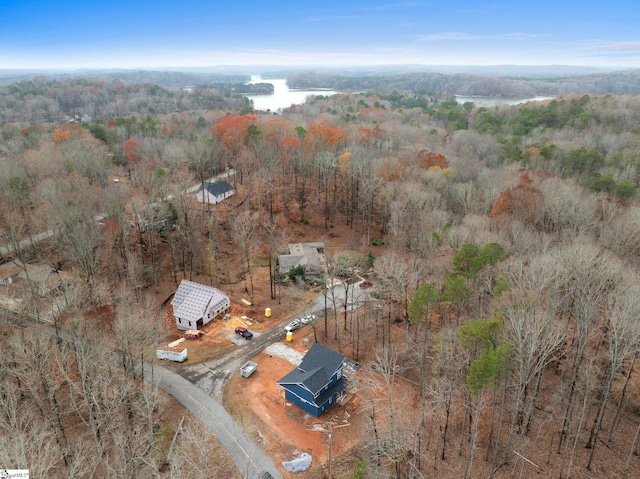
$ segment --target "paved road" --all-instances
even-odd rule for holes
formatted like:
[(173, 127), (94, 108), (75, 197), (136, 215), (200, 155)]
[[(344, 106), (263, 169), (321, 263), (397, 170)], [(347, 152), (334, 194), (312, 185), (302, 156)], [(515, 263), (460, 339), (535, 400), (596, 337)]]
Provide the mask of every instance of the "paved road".
[[(209, 429), (227, 451), (241, 473), (248, 479), (258, 479), (262, 471), (267, 471), (276, 479), (283, 478), (271, 460), (254, 442), (225, 410), (220, 402), (226, 383), (232, 374), (239, 374), (239, 369), (245, 362), (258, 354), (269, 345), (282, 339), (285, 335), (284, 326), (288, 320), (277, 325), (270, 331), (255, 336), (251, 341), (241, 341), (238, 347), (226, 355), (203, 362), (190, 365), (177, 365), (173, 371), (159, 365), (153, 365), (153, 380), (163, 390), (183, 405)], [(363, 304), (367, 296), (357, 285), (350, 285), (346, 309), (350, 310)], [(319, 318), (324, 312), (325, 304), (324, 295), (320, 294), (316, 300), (301, 311), (299, 315), (316, 314)], [(334, 298), (339, 311), (343, 311), (345, 300), (345, 288), (341, 285), (336, 285), (333, 294), (328, 289), (328, 298)], [(327, 300), (327, 309), (333, 309), (333, 301)], [(151, 380), (150, 374), (145, 374), (145, 380)]]
[[(262, 472), (267, 471), (276, 479), (283, 479), (275, 465), (225, 410), (221, 403), (194, 384), (177, 373), (157, 364), (146, 364), (144, 378), (148, 381), (152, 381), (186, 408), (206, 427), (213, 433), (228, 453), (245, 479), (259, 479)], [(4, 318), (15, 327), (26, 328), (33, 324), (33, 321), (10, 311), (0, 309), (0, 318)], [(55, 331), (54, 326), (40, 325), (50, 330), (52, 342), (59, 338), (66, 347), (73, 347), (73, 338), (64, 330)], [(242, 347), (230, 354), (230, 361), (238, 360), (238, 351), (244, 354), (255, 354)], [(268, 342), (272, 336), (263, 333), (263, 341)], [(228, 377), (219, 382), (221, 392)], [(119, 353), (114, 351), (114, 361), (120, 361)], [(273, 337), (277, 336), (276, 332), (272, 331)]]
[(223, 356), (211, 359), (200, 363), (181, 365), (177, 366), (176, 372), (214, 398), (221, 401), (225, 385), (232, 374), (239, 374), (239, 369), (244, 363), (260, 353), (266, 347), (282, 339), (285, 335), (284, 326), (286, 322), (276, 326), (271, 330), (262, 334), (254, 333), (254, 338), (248, 341), (244, 340), (238, 341), (240, 345), (235, 349)]
[[(154, 365), (153, 374), (153, 381), (191, 412), (213, 433), (221, 444), (225, 448), (243, 476), (248, 479), (257, 479), (263, 471), (268, 471), (275, 479), (283, 479), (275, 465), (224, 409), (220, 403), (200, 388), (178, 374), (158, 365)], [(144, 377), (150, 379), (149, 374)]]
[[(19, 242), (18, 249), (24, 248), (51, 237), (55, 234), (55, 230), (49, 230), (34, 235)], [(207, 180), (209, 182), (215, 182), (222, 179), (227, 178), (235, 174), (237, 170), (231, 168)], [(4, 246), (0, 245), (0, 256), (5, 256), (11, 253), (16, 249), (12, 246)], [(186, 190), (186, 193), (192, 193), (197, 191), (203, 183), (199, 183)], [(106, 218), (106, 214), (101, 214), (94, 216), (94, 221), (101, 222)], [(165, 199), (171, 199), (170, 196)]]
[[(239, 341), (239, 346), (228, 354), (199, 363), (176, 366), (175, 371), (183, 377), (196, 385), (212, 397), (221, 401), (225, 385), (232, 374), (239, 374), (240, 367), (246, 362), (258, 354), (266, 347), (282, 339), (285, 335), (284, 327), (290, 320), (286, 320), (269, 331), (261, 334), (254, 333), (254, 338), (249, 341)], [(349, 287), (347, 306), (347, 310), (359, 307), (367, 300), (366, 292), (354, 284)], [(343, 285), (336, 285), (334, 289), (334, 295), (328, 288), (327, 301), (327, 310), (333, 309), (333, 298), (337, 306), (338, 312), (344, 311), (345, 289)], [(324, 316), (324, 309), (325, 305), (324, 294), (320, 294), (316, 300), (299, 312), (300, 316), (314, 313), (318, 317), (317, 321)]]

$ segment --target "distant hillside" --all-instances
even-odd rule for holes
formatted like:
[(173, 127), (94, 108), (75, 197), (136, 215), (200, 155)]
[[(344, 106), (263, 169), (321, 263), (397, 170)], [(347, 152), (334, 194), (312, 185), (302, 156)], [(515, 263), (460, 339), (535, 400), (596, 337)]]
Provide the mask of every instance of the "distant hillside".
[(0, 70), (0, 85), (5, 85), (21, 81), (29, 81), (38, 77), (43, 77), (49, 80), (84, 79), (94, 81), (109, 81), (117, 80), (130, 84), (138, 83), (142, 84), (151, 83), (170, 89), (178, 89), (187, 86), (214, 83), (244, 83), (251, 79), (248, 74), (226, 74), (160, 70), (90, 70), (58, 71), (44, 70), (40, 71), (18, 70)]
[(444, 94), (481, 95), (485, 96), (530, 97), (537, 94), (560, 95), (572, 93), (605, 94), (640, 94), (640, 70), (632, 70), (578, 74), (559, 74), (554, 70), (551, 75), (543, 76), (542, 71), (535, 69), (530, 70), (528, 76), (523, 68), (517, 76), (512, 73), (508, 76), (486, 74), (423, 72), (392, 74), (382, 74), (363, 76), (355, 75), (341, 75), (311, 72), (296, 74), (288, 77), (288, 85), (293, 88), (329, 88), (342, 91), (360, 91), (365, 90), (385, 92), (396, 90), (440, 95)]

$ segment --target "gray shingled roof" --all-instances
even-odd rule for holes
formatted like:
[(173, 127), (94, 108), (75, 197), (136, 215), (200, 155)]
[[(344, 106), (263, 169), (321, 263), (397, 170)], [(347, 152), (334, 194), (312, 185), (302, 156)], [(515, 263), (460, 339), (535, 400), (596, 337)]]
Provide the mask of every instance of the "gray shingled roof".
[(280, 271), (286, 271), (298, 265), (317, 267), (321, 265), (321, 257), (318, 250), (325, 247), (323, 242), (315, 242), (311, 243), (301, 243), (289, 244), (288, 246), (290, 253), (287, 255), (280, 255), (279, 259)]
[(223, 293), (215, 288), (186, 280), (182, 280), (171, 302), (174, 310), (174, 315), (180, 318), (192, 321), (196, 321), (202, 318), (210, 303), (212, 307), (227, 300), (227, 296)]
[(204, 189), (208, 190), (211, 195), (217, 196), (228, 192), (234, 189), (232, 185), (227, 182), (223, 181), (219, 181), (214, 183), (210, 182), (205, 182), (199, 187), (198, 191), (202, 191)]
[(276, 384), (302, 384), (314, 394), (321, 390), (329, 381), (334, 372), (340, 367), (344, 360), (344, 356), (316, 342), (309, 350), (298, 367), (279, 380)]

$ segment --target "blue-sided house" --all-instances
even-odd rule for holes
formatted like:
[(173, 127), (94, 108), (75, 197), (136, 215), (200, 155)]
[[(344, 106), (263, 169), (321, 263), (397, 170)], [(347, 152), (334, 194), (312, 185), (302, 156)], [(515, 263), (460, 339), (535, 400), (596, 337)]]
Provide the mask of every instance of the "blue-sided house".
[(277, 382), (285, 391), (285, 398), (313, 416), (319, 417), (325, 412), (344, 395), (345, 383), (343, 376), (344, 356), (316, 342), (303, 358), (300, 365)]

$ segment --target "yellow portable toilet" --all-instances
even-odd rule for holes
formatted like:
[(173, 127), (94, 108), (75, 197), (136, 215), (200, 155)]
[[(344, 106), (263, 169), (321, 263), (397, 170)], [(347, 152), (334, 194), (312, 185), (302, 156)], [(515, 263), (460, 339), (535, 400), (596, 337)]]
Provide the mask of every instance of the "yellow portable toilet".
[(289, 330), (286, 334), (286, 341), (291, 342), (292, 340), (293, 333), (290, 331)]
[(265, 317), (267, 317), (267, 318), (271, 316), (271, 308), (268, 308), (268, 306), (265, 310)]

